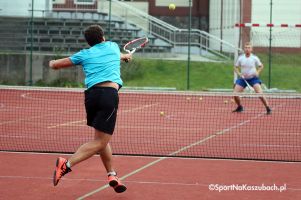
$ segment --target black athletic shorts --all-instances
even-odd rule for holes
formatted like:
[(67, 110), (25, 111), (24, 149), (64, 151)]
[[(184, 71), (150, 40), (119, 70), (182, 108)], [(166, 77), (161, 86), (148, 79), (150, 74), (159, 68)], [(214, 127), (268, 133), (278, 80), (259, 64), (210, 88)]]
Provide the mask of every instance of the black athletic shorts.
[(87, 125), (93, 127), (98, 130), (112, 135), (114, 131), (116, 121), (118, 106), (119, 101), (118, 92), (115, 88), (109, 87), (101, 87), (93, 86), (85, 91), (85, 105), (87, 117)]

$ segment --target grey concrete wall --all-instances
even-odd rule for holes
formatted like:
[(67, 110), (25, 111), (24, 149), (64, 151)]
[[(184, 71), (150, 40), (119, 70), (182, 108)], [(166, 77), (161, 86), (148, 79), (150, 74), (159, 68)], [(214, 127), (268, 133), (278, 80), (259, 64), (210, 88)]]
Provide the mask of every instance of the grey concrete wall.
[(25, 82), (25, 70), (26, 56), (24, 55), (18, 55), (4, 54), (0, 54), (0, 83), (11, 84), (15, 85), (16, 84), (24, 84)]
[[(63, 79), (69, 82), (79, 83), (83, 83), (84, 76), (81, 67), (79, 66), (69, 68), (60, 70), (53, 70), (48, 67), (48, 64), (51, 59), (55, 59), (55, 56), (46, 55), (42, 54), (34, 54), (32, 61), (32, 79), (33, 83), (39, 82), (48, 83), (61, 79)], [(30, 61), (30, 54), (16, 54), (0, 53), (0, 83), (10, 84), (17, 85), (22, 85), (30, 83), (30, 66), (31, 68)]]

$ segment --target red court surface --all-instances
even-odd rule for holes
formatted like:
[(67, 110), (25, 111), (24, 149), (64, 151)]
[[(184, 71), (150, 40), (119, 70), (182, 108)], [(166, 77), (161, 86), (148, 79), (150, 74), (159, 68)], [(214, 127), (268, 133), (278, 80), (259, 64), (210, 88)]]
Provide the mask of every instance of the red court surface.
[[(104, 169), (100, 164), (99, 158), (95, 156), (73, 168), (73, 172), (65, 176), (55, 188), (52, 184), (52, 177), (56, 159), (60, 155), (56, 154), (9, 153), (7, 152), (0, 152), (0, 199), (8, 200), (13, 199), (28, 199), (32, 200), (43, 199), (91, 199), (126, 200), (180, 200), (187, 199), (191, 200), (210, 199), (221, 199), (225, 200), (240, 199), (271, 199), (275, 200), (282, 199), (301, 199), (301, 181), (300, 177), (301, 165), (300, 163), (250, 161), (236, 160), (221, 160), (145, 157), (114, 156), (115, 164), (119, 174), (128, 188), (126, 192), (121, 194), (117, 194), (110, 188), (106, 184), (106, 174)], [(252, 191), (252, 186), (259, 186), (263, 189), (262, 184), (271, 191)], [(208, 190), (212, 183), (214, 188), (224, 189), (224, 191), (214, 191)], [(274, 191), (275, 186), (283, 188), (284, 192)]]
[[(242, 113), (231, 113), (235, 106), (232, 101), (232, 96), (228, 94), (184, 93), (178, 92), (172, 93), (128, 92), (120, 92), (120, 103), (116, 128), (111, 143), (115, 154), (171, 156), (247, 159), (297, 161), (301, 161), (301, 139), (300, 135), (301, 129), (301, 119), (299, 110), (301, 109), (301, 95), (294, 98), (287, 96), (270, 96), (269, 101), (273, 111), (272, 115), (266, 115), (265, 110), (258, 98), (248, 97), (243, 99), (246, 110)], [(93, 136), (92, 131), (86, 124), (86, 116), (84, 108), (84, 100), (83, 91), (72, 91), (60, 89), (44, 89), (40, 88), (32, 89), (2, 89), (0, 103), (0, 149), (8, 151), (61, 152), (74, 152), (78, 146), (90, 140)]]

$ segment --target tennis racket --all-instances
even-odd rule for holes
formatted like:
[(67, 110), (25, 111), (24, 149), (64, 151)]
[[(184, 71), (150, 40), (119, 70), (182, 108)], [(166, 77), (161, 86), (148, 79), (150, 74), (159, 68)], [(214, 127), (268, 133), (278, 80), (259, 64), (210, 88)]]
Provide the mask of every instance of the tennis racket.
[(145, 47), (148, 42), (149, 41), (147, 37), (140, 37), (142, 38), (138, 38), (131, 41), (126, 44), (125, 44), (123, 49), (127, 52), (132, 54), (136, 52), (136, 50), (138, 50), (144, 47)]

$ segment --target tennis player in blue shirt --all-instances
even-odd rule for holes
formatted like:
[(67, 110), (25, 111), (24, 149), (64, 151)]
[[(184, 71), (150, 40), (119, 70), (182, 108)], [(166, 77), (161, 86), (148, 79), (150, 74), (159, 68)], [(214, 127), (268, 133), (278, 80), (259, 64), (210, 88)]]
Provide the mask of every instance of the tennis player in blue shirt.
[(60, 157), (57, 160), (53, 178), (53, 183), (55, 187), (57, 185), (62, 176), (71, 171), (72, 167), (98, 153), (107, 172), (109, 185), (118, 193), (124, 192), (127, 188), (118, 178), (115, 170), (112, 164), (112, 151), (109, 142), (114, 131), (116, 120), (119, 100), (118, 95), (118, 91), (123, 85), (120, 75), (120, 61), (129, 61), (133, 58), (131, 54), (122, 54), (119, 47), (115, 42), (105, 41), (103, 29), (97, 25), (92, 25), (85, 30), (84, 35), (87, 42), (91, 47), (80, 51), (69, 57), (57, 60), (51, 60), (49, 63), (50, 68), (55, 69), (59, 69), (78, 65), (82, 65), (85, 75), (85, 84), (87, 88), (85, 91), (85, 105), (87, 117), (87, 125), (93, 127), (95, 130), (94, 140), (86, 143), (79, 147), (75, 153), (68, 159)]

